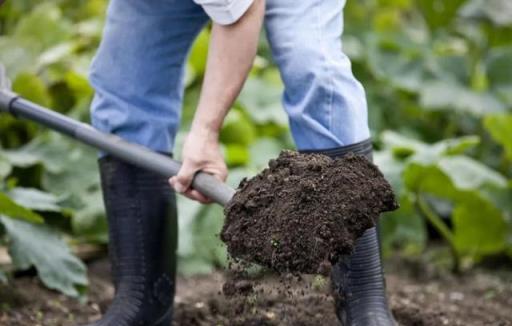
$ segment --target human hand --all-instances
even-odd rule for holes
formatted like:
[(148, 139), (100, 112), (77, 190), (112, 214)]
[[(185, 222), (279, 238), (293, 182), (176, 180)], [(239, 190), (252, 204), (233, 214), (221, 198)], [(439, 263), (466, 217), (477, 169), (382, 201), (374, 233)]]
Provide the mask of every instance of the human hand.
[(218, 134), (205, 130), (197, 129), (192, 131), (187, 135), (182, 152), (183, 163), (178, 175), (169, 179), (171, 186), (178, 192), (189, 198), (205, 204), (211, 203), (211, 200), (198, 191), (192, 188), (192, 181), (196, 173), (200, 171), (211, 174), (220, 180), (225, 181), (227, 177), (227, 167), (221, 152), (218, 140)]

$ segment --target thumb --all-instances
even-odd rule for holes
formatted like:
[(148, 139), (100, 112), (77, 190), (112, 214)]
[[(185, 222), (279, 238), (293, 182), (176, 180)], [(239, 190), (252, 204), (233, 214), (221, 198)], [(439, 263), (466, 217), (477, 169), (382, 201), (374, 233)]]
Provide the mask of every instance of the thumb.
[(194, 176), (198, 169), (195, 165), (185, 161), (182, 166), (178, 173), (174, 179), (173, 185), (175, 190), (180, 193), (186, 192), (191, 186)]

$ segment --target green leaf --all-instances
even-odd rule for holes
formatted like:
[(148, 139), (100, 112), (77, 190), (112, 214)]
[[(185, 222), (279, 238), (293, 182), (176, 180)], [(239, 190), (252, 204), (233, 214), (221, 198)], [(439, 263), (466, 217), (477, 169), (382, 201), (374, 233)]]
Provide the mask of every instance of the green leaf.
[(224, 221), (224, 217), (223, 208), (217, 205), (212, 206), (202, 207), (200, 212), (195, 217), (192, 226), (193, 240), (193, 244), (197, 251), (194, 256), (201, 257), (206, 261), (209, 261), (215, 267), (225, 266), (227, 261), (226, 249), (219, 237)]
[(416, 154), (426, 160), (431, 161), (445, 155), (454, 155), (461, 154), (474, 147), (480, 143), (480, 138), (477, 136), (467, 136), (456, 138), (446, 139), (433, 144), (428, 144), (400, 134), (390, 131), (386, 131), (381, 134), (381, 139), (386, 148), (390, 148), (395, 156), (400, 157), (407, 157)]
[(87, 240), (99, 243), (108, 243), (108, 231), (103, 202), (101, 189), (96, 189), (93, 191), (82, 192), (78, 198), (80, 203), (76, 205), (80, 208), (74, 208), (71, 222), (74, 234), (78, 236), (85, 237)]
[(438, 164), (440, 170), (445, 174), (450, 177), (455, 187), (460, 190), (477, 190), (485, 185), (494, 185), (500, 187), (506, 187), (508, 181), (503, 176), (481, 163), (468, 157), (462, 156), (454, 156), (452, 157), (446, 157), (441, 159)]
[(456, 18), (459, 7), (467, 0), (436, 1), (428, 0), (417, 0), (416, 2), (420, 10), (419, 11), (425, 18), (426, 22), (432, 30), (442, 29), (446, 26), (450, 26), (450, 23)]
[(427, 76), (419, 50), (419, 44), (413, 44), (409, 39), (405, 37), (393, 39), (386, 38), (382, 38), (378, 35), (372, 35), (369, 39), (368, 64), (373, 74), (387, 84), (388, 83), (399, 89), (414, 92), (418, 91), (422, 86)]
[(378, 151), (373, 153), (374, 163), (377, 165), (388, 181), (392, 186), (393, 190), (398, 194), (402, 194), (403, 188), (402, 174), (404, 170), (405, 166), (405, 162), (396, 158), (391, 151), (385, 150), (387, 151)]
[(256, 123), (262, 123), (274, 122), (280, 125), (284, 125), (287, 124), (288, 120), (287, 116), (282, 108), (281, 101), (283, 86), (271, 84), (261, 79), (249, 79), (246, 83), (240, 95), (239, 102), (243, 105), (247, 112)]
[[(181, 263), (185, 265), (180, 267), (180, 271), (189, 274), (211, 272), (214, 267), (220, 267), (226, 265), (226, 250), (218, 236), (221, 230), (224, 219), (223, 208), (217, 205), (204, 206), (179, 195), (178, 200), (178, 210), (180, 213), (180, 224), (179, 222), (180, 233), (178, 251)], [(233, 177), (231, 170), (229, 178)], [(241, 169), (234, 169), (236, 171)]]
[(386, 148), (390, 148), (395, 156), (400, 157), (405, 157), (409, 156), (418, 152), (424, 151), (428, 149), (428, 145), (424, 143), (407, 136), (391, 131), (384, 131), (381, 135), (381, 139), (384, 144)]
[(12, 167), (10, 163), (7, 158), (0, 153), (0, 180), (4, 179), (6, 177), (11, 173), (12, 169)]
[(487, 185), (480, 189), (480, 196), (484, 199), (491, 203), (503, 213), (507, 221), (512, 222), (512, 181), (509, 180), (508, 187), (505, 188), (494, 185)]
[(438, 142), (432, 145), (432, 151), (438, 155), (455, 155), (462, 154), (468, 150), (480, 144), (480, 137), (476, 136), (463, 136), (463, 137), (447, 139)]
[(512, 85), (512, 74), (509, 72), (512, 71), (512, 46), (505, 47), (493, 48), (489, 50), (489, 54), (486, 61), (486, 68), (489, 79), (492, 86), (497, 87), (503, 87)]
[(225, 159), (228, 166), (236, 166), (245, 165), (249, 160), (249, 153), (247, 147), (245, 146), (240, 145), (236, 144), (230, 144), (225, 147)]
[(429, 164), (423, 165), (417, 162), (410, 162), (404, 170), (403, 175), (404, 184), (410, 192), (417, 193), (425, 192), (439, 197), (454, 200), (458, 198), (459, 193), (452, 183), (450, 177), (446, 175), (434, 164)]
[(75, 45), (70, 42), (66, 42), (59, 44), (50, 48), (44, 52), (40, 55), (37, 61), (39, 68), (43, 67), (60, 62), (67, 57), (71, 55), (74, 50)]
[(261, 169), (248, 167), (236, 167), (231, 169), (230, 168), (228, 177), (226, 183), (232, 187), (236, 189), (244, 178), (249, 178), (255, 175), (260, 172), (261, 172)]
[(44, 284), (49, 288), (58, 290), (67, 295), (77, 297), (80, 293), (80, 289), (84, 287), (88, 284), (86, 276), (86, 267), (79, 259), (72, 255), (67, 245), (60, 237), (57, 233), (45, 225), (35, 225), (27, 222), (11, 219), (4, 216), (0, 216), (0, 221), (6, 229), (10, 255), (16, 268), (23, 270), (27, 269), (33, 266), (37, 269), (39, 276)]
[(495, 141), (502, 145), (505, 150), (506, 156), (508, 159), (512, 161), (512, 137), (511, 133), (512, 129), (512, 114), (508, 114), (506, 115), (492, 115), (485, 117), (484, 121), (484, 125), (486, 129), (490, 134)]
[(10, 90), (12, 85), (11, 86), (11, 82), (7, 74), (6, 68), (5, 67), (1, 60), (0, 62), (0, 90), (6, 90), (4, 89)]
[[(99, 186), (99, 176), (97, 166), (97, 156), (95, 152), (91, 150), (85, 150), (82, 148), (76, 148), (68, 153), (62, 161), (65, 164), (58, 173), (47, 171), (43, 176), (43, 188), (58, 195), (67, 196), (71, 194), (78, 196), (87, 190)], [(60, 153), (61, 157), (65, 155), (64, 153)]]
[(32, 71), (35, 65), (35, 61), (36, 55), (34, 54), (25, 47), (24, 44), (10, 38), (0, 37), (0, 62), (5, 65), (8, 75), (11, 79), (21, 72), (26, 71)]
[(5, 158), (12, 166), (24, 168), (32, 166), (40, 162), (40, 158), (35, 154), (25, 150), (23, 147), (16, 150), (3, 151), (3, 154)]
[(77, 99), (85, 99), (87, 102), (91, 98), (94, 92), (87, 79), (85, 76), (80, 74), (73, 71), (69, 71), (65, 76), (65, 81), (66, 79), (67, 84), (74, 94)]
[(58, 198), (52, 194), (35, 189), (25, 188), (14, 188), (8, 192), (9, 197), (13, 200), (19, 205), (34, 210), (40, 211), (59, 212), (62, 210), (58, 203)]
[(435, 79), (445, 81), (449, 80), (463, 84), (467, 83), (472, 79), (469, 71), (470, 61), (466, 53), (464, 40), (453, 37), (446, 41), (436, 45), (434, 49), (435, 52), (431, 58), (425, 58), (431, 65), (429, 68), (434, 76)]
[(28, 221), (38, 223), (43, 223), (43, 218), (37, 214), (24, 207), (19, 205), (15, 202), (9, 197), (5, 194), (0, 192), (0, 214), (8, 216), (12, 218), (18, 219), (22, 219)]
[[(93, 17), (83, 21), (78, 22), (75, 26), (76, 26), (76, 33), (86, 38), (96, 38), (100, 36), (103, 30), (103, 20), (99, 17)], [(91, 3), (92, 1), (87, 2)], [(97, 2), (99, 1), (94, 1)]]
[(468, 157), (462, 156), (455, 156), (453, 157), (448, 157), (444, 158), (439, 161), (439, 167), (444, 173), (450, 177), (457, 188), (461, 190), (476, 190), (485, 185), (493, 185), (499, 187), (506, 187), (508, 181), (502, 175), (479, 162)]
[[(15, 150), (4, 151), (4, 155), (14, 166), (23, 168), (32, 166), (40, 163), (44, 166), (46, 171), (52, 173), (57, 174), (69, 168), (74, 168), (72, 164), (76, 164), (80, 159), (85, 158), (84, 160), (95, 160), (93, 151), (70, 140), (59, 134), (53, 133), (48, 134), (43, 134), (33, 139), (26, 145)], [(84, 155), (84, 148), (88, 153)]]
[(506, 179), (498, 173), (484, 165), (468, 157), (462, 156), (441, 157), (435, 164), (429, 161), (426, 165), (420, 161), (414, 160), (408, 165), (404, 172), (404, 179), (408, 188), (417, 191), (424, 191), (445, 198), (455, 199), (464, 196), (464, 192), (479, 191), (481, 187), (488, 185), (499, 187), (506, 187), (507, 183)]
[(227, 116), (224, 122), (223, 127), (220, 134), (220, 139), (222, 143), (227, 144), (237, 144), (246, 146), (250, 144), (255, 140), (256, 136), (256, 132), (255, 128), (253, 124), (244, 114), (237, 110), (231, 110)]
[(202, 208), (201, 204), (197, 202), (193, 201), (182, 196), (177, 196), (177, 202), (178, 210), (180, 215), (179, 232), (179, 239), (178, 252), (179, 256), (184, 257), (188, 257), (193, 256), (197, 248), (194, 247), (193, 242), (192, 224), (197, 215), (199, 214)]
[(453, 213), (454, 231), (454, 242), (457, 250), (463, 253), (474, 255), (478, 257), (487, 254), (498, 253), (505, 249), (507, 233), (508, 228), (502, 216), (501, 211), (488, 202), (479, 198), (478, 196), (472, 196), (457, 205)]
[[(487, 254), (500, 252), (505, 250), (505, 241), (508, 231), (504, 217), (508, 208), (502, 204), (510, 201), (510, 194), (502, 191), (508, 187), (508, 182), (503, 176), (479, 162), (463, 155), (443, 156), (435, 160), (427, 158), (423, 163), (420, 155), (415, 155), (407, 164), (403, 174), (405, 183), (409, 191), (418, 194), (430, 194), (442, 200), (449, 200), (455, 207), (451, 215), (454, 230), (446, 239), (455, 249), (457, 253), (467, 255), (472, 258), (477, 258)], [(495, 194), (500, 194), (499, 199)]]
[(490, 21), (494, 24), (500, 26), (506, 26), (512, 24), (512, 3), (508, 0), (472, 0), (468, 1), (460, 11), (460, 15), (467, 18), (481, 19), (485, 19)]
[(442, 81), (428, 82), (422, 86), (420, 94), (420, 102), (422, 107), (429, 110), (440, 110), (453, 109), (457, 111), (466, 112), (478, 115), (505, 111), (506, 107), (496, 97), (489, 93), (475, 92), (453, 82)]
[(43, 106), (49, 106), (51, 101), (50, 96), (44, 83), (39, 77), (33, 74), (27, 73), (20, 73), (16, 78), (13, 83), (13, 90), (19, 94), (23, 97), (27, 99)]
[(42, 181), (43, 188), (59, 196), (63, 195), (68, 196), (72, 194), (79, 196), (84, 191), (99, 184), (99, 176), (97, 170), (97, 154), (91, 149), (70, 140), (61, 135), (54, 133), (43, 135), (33, 139), (30, 143), (16, 150), (10, 151), (5, 151), (4, 154), (14, 166), (26, 167), (41, 163), (45, 168)]
[(249, 149), (250, 153), (250, 167), (257, 169), (262, 169), (267, 167), (269, 160), (273, 159), (278, 157), (283, 148), (283, 147), (279, 142), (274, 139), (270, 138), (259, 138), (255, 143), (251, 145)]
[(193, 68), (195, 73), (199, 75), (203, 75), (206, 67), (208, 48), (209, 44), (210, 34), (207, 28), (204, 28), (201, 32), (196, 39), (192, 47), (189, 58), (189, 62)]
[(46, 2), (33, 9), (19, 21), (13, 35), (15, 39), (26, 42), (30, 42), (32, 47), (36, 53), (52, 46), (63, 42), (71, 38), (72, 34), (72, 27), (68, 20), (62, 16), (62, 13), (55, 3)]
[(425, 223), (415, 211), (411, 196), (402, 196), (400, 199), (400, 208), (396, 211), (384, 214), (379, 221), (380, 231), (382, 235), (382, 240), (383, 250), (385, 255), (393, 253), (396, 248), (404, 249), (406, 253), (416, 254), (420, 253), (425, 247), (427, 242), (427, 233)]

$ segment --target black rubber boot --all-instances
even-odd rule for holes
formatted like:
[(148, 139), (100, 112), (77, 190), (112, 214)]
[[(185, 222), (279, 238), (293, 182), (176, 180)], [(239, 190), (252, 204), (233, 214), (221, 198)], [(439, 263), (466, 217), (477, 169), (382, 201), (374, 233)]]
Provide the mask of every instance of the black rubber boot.
[(166, 178), (108, 156), (101, 159), (99, 163), (105, 204), (109, 225), (109, 234), (110, 238), (109, 253), (112, 266), (112, 273), (115, 289), (115, 296), (111, 305), (102, 319), (92, 325), (99, 326), (170, 326), (172, 319), (172, 307), (174, 299), (175, 287), (177, 232), (176, 202), (175, 195), (168, 184)]
[[(331, 278), (336, 305), (336, 314), (344, 326), (387, 326), (396, 325), (389, 308), (386, 296), (385, 281), (383, 273), (377, 228), (375, 227), (366, 231), (364, 235), (358, 240), (352, 255), (343, 257), (333, 267)], [(341, 157), (349, 153), (363, 155), (372, 160), (372, 142), (368, 140), (363, 142), (335, 149), (315, 152), (324, 154), (333, 158)]]

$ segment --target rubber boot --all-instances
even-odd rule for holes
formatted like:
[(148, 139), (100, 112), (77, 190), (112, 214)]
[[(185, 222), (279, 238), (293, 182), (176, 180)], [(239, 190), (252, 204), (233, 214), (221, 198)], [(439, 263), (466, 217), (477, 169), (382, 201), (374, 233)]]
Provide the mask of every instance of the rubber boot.
[[(387, 326), (396, 325), (388, 305), (385, 286), (377, 228), (368, 229), (357, 242), (352, 255), (342, 257), (333, 267), (331, 277), (336, 306), (336, 314), (344, 326)], [(360, 143), (334, 149), (316, 152), (335, 158), (341, 157), (349, 153), (363, 155), (372, 160), (372, 142), (368, 140)]]
[(92, 325), (98, 326), (170, 326), (172, 321), (172, 308), (175, 291), (175, 282), (177, 235), (177, 216), (175, 195), (168, 184), (167, 178), (107, 156), (99, 160), (100, 171), (105, 205), (108, 218), (110, 239), (109, 252), (115, 289), (115, 297), (103, 318)]

